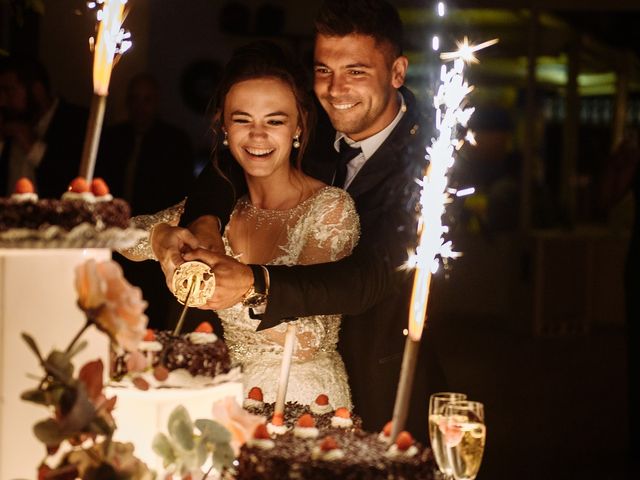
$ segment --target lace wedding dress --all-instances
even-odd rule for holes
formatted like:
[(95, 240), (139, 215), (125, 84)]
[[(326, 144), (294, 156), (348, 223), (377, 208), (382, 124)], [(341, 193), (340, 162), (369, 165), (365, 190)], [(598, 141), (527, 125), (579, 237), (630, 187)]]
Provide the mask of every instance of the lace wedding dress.
[[(245, 196), (238, 201), (223, 236), (226, 252), (244, 262), (277, 265), (313, 264), (334, 261), (350, 254), (359, 237), (359, 221), (352, 199), (341, 188), (323, 187), (291, 210), (266, 210), (254, 207)], [(352, 408), (351, 399), (344, 364), (336, 349), (341, 319), (340, 315), (321, 315), (300, 318), (292, 322), (296, 327), (296, 341), (287, 392), (287, 400), (310, 405), (320, 393), (328, 394), (332, 406)], [(263, 392), (265, 402), (275, 402), (287, 323), (283, 323), (271, 329), (256, 332), (259, 321), (249, 317), (248, 309), (238, 304), (230, 308), (218, 312), (224, 326), (225, 338), (233, 360), (243, 365), (245, 395), (252, 386), (259, 386)]]

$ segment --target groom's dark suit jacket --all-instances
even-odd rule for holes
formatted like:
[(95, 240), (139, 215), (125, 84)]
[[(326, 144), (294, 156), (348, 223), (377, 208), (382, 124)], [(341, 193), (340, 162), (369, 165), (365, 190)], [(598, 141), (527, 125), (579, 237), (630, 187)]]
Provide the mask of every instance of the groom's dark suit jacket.
[[(260, 328), (272, 326), (287, 318), (317, 314), (344, 313), (340, 336), (339, 350), (346, 365), (356, 412), (362, 416), (366, 430), (379, 430), (392, 416), (404, 342), (403, 330), (407, 327), (412, 275), (396, 269), (407, 260), (407, 249), (416, 245), (416, 204), (420, 193), (415, 179), (422, 176), (426, 163), (425, 150), (431, 131), (428, 120), (422, 115), (411, 92), (401, 89), (408, 108), (401, 120), (378, 150), (367, 161), (347, 189), (355, 201), (361, 224), (361, 240), (351, 256), (334, 263), (302, 266), (269, 266), (271, 284), (267, 309)], [(406, 428), (423, 441), (427, 436), (428, 394), (445, 388), (443, 375), (428, 342), (428, 332), (424, 337), (414, 383), (413, 398)], [(234, 202), (230, 187), (214, 177), (211, 170), (201, 176), (188, 200), (182, 221), (185, 225), (202, 214), (216, 214), (225, 223), (229, 213), (220, 215), (219, 210), (230, 211)], [(312, 148), (305, 157), (304, 168), (311, 175), (330, 185), (336, 168), (337, 155), (333, 146), (336, 131), (320, 126), (317, 130)], [(239, 172), (227, 169), (226, 174), (237, 183)], [(218, 192), (213, 199), (212, 187)], [(232, 198), (218, 199), (221, 195)], [(214, 203), (219, 208), (211, 210)]]

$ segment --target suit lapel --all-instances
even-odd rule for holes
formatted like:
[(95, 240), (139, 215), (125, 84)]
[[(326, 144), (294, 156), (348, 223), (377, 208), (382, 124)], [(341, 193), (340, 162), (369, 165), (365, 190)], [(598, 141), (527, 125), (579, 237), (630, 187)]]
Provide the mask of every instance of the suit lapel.
[(412, 164), (411, 159), (405, 158), (405, 147), (410, 138), (418, 133), (419, 126), (415, 121), (414, 116), (408, 110), (404, 117), (374, 154), (366, 162), (347, 189), (350, 194), (354, 198), (366, 191), (386, 177), (395, 170), (404, 168), (408, 161)]

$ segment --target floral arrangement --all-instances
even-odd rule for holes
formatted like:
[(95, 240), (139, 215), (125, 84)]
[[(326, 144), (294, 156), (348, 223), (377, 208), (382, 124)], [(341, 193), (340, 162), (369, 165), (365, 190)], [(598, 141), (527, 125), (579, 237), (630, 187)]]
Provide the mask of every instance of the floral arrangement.
[[(97, 263), (92, 259), (76, 268), (76, 287), (79, 308), (85, 313), (86, 321), (64, 350), (52, 350), (47, 356), (43, 355), (33, 337), (23, 332), (22, 337), (37, 357), (44, 372), (36, 387), (23, 393), (21, 399), (47, 407), (51, 415), (35, 424), (33, 430), (36, 437), (44, 444), (46, 453), (38, 469), (38, 480), (151, 480), (157, 477), (140, 459), (135, 457), (133, 444), (117, 442), (112, 439), (116, 426), (112, 413), (117, 401), (115, 396), (107, 398), (104, 392), (104, 366), (102, 360), (91, 361), (81, 367), (76, 375), (72, 359), (88, 345), (80, 338), (92, 325), (109, 336), (113, 346), (130, 352), (133, 364), (140, 354), (138, 346), (147, 333), (147, 318), (144, 314), (147, 304), (142, 298), (142, 291), (127, 282), (119, 265), (112, 261)], [(238, 405), (233, 397), (228, 397), (213, 404), (212, 416), (218, 420), (202, 419), (192, 421), (186, 409), (180, 405), (171, 413), (168, 423), (168, 435), (158, 432), (151, 447), (162, 459), (169, 478), (196, 479), (208, 468), (202, 479), (206, 479), (213, 470), (220, 472), (231, 465), (242, 444), (251, 437), (257, 425), (265, 422), (264, 418), (250, 414)], [(141, 371), (144, 366), (129, 365), (134, 372)], [(138, 388), (147, 388), (134, 382)]]
[[(66, 480), (79, 478), (83, 480), (152, 479), (154, 475), (148, 470), (147, 466), (133, 455), (133, 444), (111, 441), (116, 425), (111, 413), (116, 403), (116, 397), (107, 398), (103, 392), (104, 365), (101, 360), (92, 361), (81, 367), (75, 376), (72, 358), (86, 346), (86, 342), (79, 339), (91, 325), (106, 333), (113, 342), (128, 350), (135, 350), (146, 333), (147, 318), (143, 313), (147, 305), (139, 288), (131, 286), (124, 277), (121, 268), (113, 261), (99, 263), (89, 260), (76, 268), (76, 287), (79, 308), (85, 313), (86, 321), (64, 351), (54, 349), (47, 355), (43, 355), (32, 337), (24, 332), (23, 338), (37, 357), (44, 371), (37, 387), (22, 394), (23, 400), (42, 405), (49, 409), (51, 416), (36, 423), (33, 428), (35, 436), (46, 446), (46, 455), (39, 466), (38, 479)], [(63, 454), (56, 466), (51, 467), (48, 462), (59, 451)]]

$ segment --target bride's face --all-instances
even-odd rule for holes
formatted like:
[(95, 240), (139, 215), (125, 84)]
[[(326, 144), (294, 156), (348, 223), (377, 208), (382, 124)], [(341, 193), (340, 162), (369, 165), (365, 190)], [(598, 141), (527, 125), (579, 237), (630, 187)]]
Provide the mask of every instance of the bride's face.
[(289, 160), (294, 136), (300, 134), (296, 101), (292, 90), (284, 81), (272, 77), (247, 80), (234, 84), (227, 94), (224, 103), (224, 126), (231, 153), (248, 175), (256, 177), (269, 177), (275, 174), (287, 173), (290, 167)]

